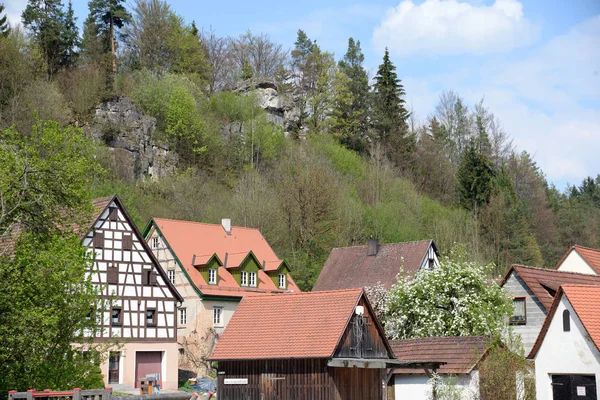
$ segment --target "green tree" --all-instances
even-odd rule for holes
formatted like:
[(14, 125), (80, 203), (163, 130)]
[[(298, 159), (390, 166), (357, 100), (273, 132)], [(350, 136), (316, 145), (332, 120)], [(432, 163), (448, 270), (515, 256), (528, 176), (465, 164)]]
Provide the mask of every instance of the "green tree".
[(86, 226), (89, 222), (91, 206), (86, 188), (98, 171), (94, 157), (94, 146), (81, 130), (68, 128), (62, 131), (57, 123), (39, 122), (30, 134), (22, 135), (12, 129), (0, 131), (0, 196), (5, 200), (0, 215), (0, 277), (8, 286), (0, 295), (0, 364), (4, 366), (0, 380), (0, 390), (4, 393), (10, 389), (24, 390), (34, 387), (74, 387), (91, 388), (102, 387), (102, 376), (98, 365), (84, 352), (91, 350), (91, 339), (84, 337), (84, 332), (94, 334), (99, 328), (95, 317), (105, 305), (98, 301), (97, 293), (86, 272), (92, 261), (73, 226)]
[(374, 126), (378, 134), (378, 138), (385, 147), (391, 159), (398, 165), (403, 164), (406, 160), (406, 155), (412, 151), (414, 147), (415, 139), (407, 131), (407, 120), (410, 114), (406, 109), (404, 100), (405, 92), (400, 80), (397, 76), (396, 69), (389, 57), (389, 53), (386, 47), (382, 63), (379, 67), (377, 74), (375, 77), (373, 106), (374, 122)]
[(4, 13), (5, 5), (2, 3), (0, 3), (0, 36), (7, 37), (10, 32), (10, 28), (9, 24), (7, 20), (7, 15), (2, 15), (3, 11)]
[(117, 70), (116, 45), (116, 38), (117, 30), (122, 28), (127, 24), (131, 22), (131, 15), (124, 5), (124, 0), (91, 0), (88, 4), (90, 12), (88, 18), (87, 26), (93, 22), (96, 26), (96, 34), (101, 36), (104, 46), (104, 53), (110, 52), (111, 56), (111, 64), (113, 75)]
[(74, 16), (74, 12), (71, 0), (70, 0), (64, 18), (62, 36), (63, 56), (62, 54), (61, 66), (68, 68), (75, 66), (79, 56), (77, 49), (80, 43), (79, 36), (79, 32), (76, 22), (77, 18)]
[(459, 203), (466, 209), (477, 212), (478, 208), (487, 203), (493, 191), (494, 177), (494, 172), (491, 165), (491, 162), (487, 156), (477, 151), (474, 143), (472, 143), (463, 154), (457, 173)]
[(486, 278), (488, 269), (492, 266), (482, 266), (469, 262), (444, 259), (437, 268), (420, 272), (416, 277), (408, 276), (400, 277), (398, 283), (392, 287), (389, 295), (388, 312), (385, 321), (386, 332), (389, 337), (395, 339), (416, 337), (439, 336), (500, 335), (505, 325), (505, 320), (512, 310), (511, 302), (502, 289), (494, 282), (489, 283)]
[(248, 58), (244, 58), (241, 69), (241, 79), (243, 80), (247, 80), (252, 78), (253, 76), (253, 72), (247, 59)]

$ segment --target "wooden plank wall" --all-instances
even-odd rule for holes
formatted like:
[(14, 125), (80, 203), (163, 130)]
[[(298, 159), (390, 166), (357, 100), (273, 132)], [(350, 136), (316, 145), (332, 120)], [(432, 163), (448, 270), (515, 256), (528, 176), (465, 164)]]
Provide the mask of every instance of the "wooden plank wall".
[[(381, 400), (383, 396), (382, 380), (386, 370), (374, 369), (348, 368), (335, 368), (327, 367), (327, 359), (300, 359), (298, 360), (267, 360), (223, 361), (219, 362), (218, 388), (219, 400), (298, 400), (303, 399), (326, 400)], [(225, 385), (224, 381), (231, 378), (248, 378), (248, 384)]]

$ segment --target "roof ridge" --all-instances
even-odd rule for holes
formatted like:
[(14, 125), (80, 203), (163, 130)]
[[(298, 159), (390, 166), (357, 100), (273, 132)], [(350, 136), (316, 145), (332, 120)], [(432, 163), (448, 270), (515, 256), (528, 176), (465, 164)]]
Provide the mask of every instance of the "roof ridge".
[[(380, 247), (383, 246), (396, 245), (403, 244), (420, 243), (427, 242), (431, 242), (434, 240), (432, 239), (422, 239), (424, 240), (407, 241), (403, 242), (387, 243), (380, 243)], [(356, 245), (352, 246), (336, 247), (332, 248), (332, 250), (339, 249), (360, 248), (364, 247), (368, 247), (368, 243), (363, 245)]]
[(578, 272), (566, 271), (559, 271), (559, 270), (540, 267), (536, 267), (517, 264), (513, 264), (511, 267), (525, 268), (530, 269), (543, 271), (560, 274), (566, 274), (579, 276), (588, 277), (593, 277), (600, 278), (600, 276), (599, 276), (588, 274)]
[(298, 292), (294, 292), (286, 293), (284, 294), (297, 295), (295, 296), (302, 295), (310, 295), (323, 294), (338, 293), (342, 293), (361, 292), (364, 290), (361, 288), (352, 288), (348, 289), (338, 289), (334, 290), (318, 291)]
[(583, 249), (590, 250), (600, 253), (600, 249), (597, 249), (589, 247), (576, 244), (570, 247), (573, 248), (579, 248)]
[(430, 340), (443, 339), (453, 339), (451, 340), (459, 339), (463, 340), (478, 339), (486, 339), (491, 340), (491, 336), (481, 335), (474, 335), (462, 336), (459, 335), (455, 336), (439, 336), (419, 337), (415, 338), (397, 339), (390, 340), (391, 343), (396, 342), (412, 341), (425, 340), (432, 339)]
[[(174, 222), (185, 223), (201, 225), (208, 225), (218, 227), (219, 227), (223, 226), (219, 223), (211, 223), (195, 221), (183, 220), (168, 218), (152, 217), (152, 218), (155, 222), (159, 220), (170, 221)], [(259, 228), (244, 227), (242, 226), (232, 225), (231, 228), (235, 228), (247, 230), (252, 230), (260, 232)]]

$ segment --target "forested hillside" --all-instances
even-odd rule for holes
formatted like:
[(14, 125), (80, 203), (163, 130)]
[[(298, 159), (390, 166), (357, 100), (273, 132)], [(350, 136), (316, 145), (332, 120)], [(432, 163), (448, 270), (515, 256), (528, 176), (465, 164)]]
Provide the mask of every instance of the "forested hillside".
[[(455, 91), (442, 91), (435, 111), (423, 121), (416, 118), (404, 102), (406, 93), (386, 50), (374, 77), (365, 71), (360, 41), (349, 37), (347, 53), (334, 56), (299, 29), (294, 47), (288, 50), (267, 35), (248, 31), (237, 37), (221, 37), (211, 29), (188, 25), (163, 0), (136, 0), (129, 9), (122, 0), (92, 0), (82, 33), (78, 30), (71, 5), (58, 0), (30, 1), (22, 16), (24, 28), (8, 27), (0, 14), (0, 128), (14, 127), (22, 135), (29, 135), (37, 118), (88, 129), (99, 105), (117, 96), (128, 96), (144, 113), (157, 119), (152, 139), (179, 155), (175, 174), (156, 180), (123, 175), (108, 145), (119, 126), (103, 133), (95, 158), (108, 171), (95, 177), (89, 191), (94, 197), (119, 193), (141, 228), (151, 216), (213, 222), (230, 217), (233, 224), (260, 228), (279, 256), (289, 261), (295, 279), (303, 289), (310, 289), (332, 247), (364, 244), (369, 237), (392, 242), (433, 238), (443, 254), (456, 246), (464, 247), (475, 261), (496, 263), (498, 275), (513, 263), (552, 267), (571, 243), (600, 248), (600, 174), (562, 192), (551, 185), (530, 155), (514, 147), (510, 135), (483, 101), (469, 105)], [(260, 81), (270, 81), (279, 95), (299, 110), (290, 129), (273, 123), (251, 92), (232, 91), (243, 82), (250, 86)]]

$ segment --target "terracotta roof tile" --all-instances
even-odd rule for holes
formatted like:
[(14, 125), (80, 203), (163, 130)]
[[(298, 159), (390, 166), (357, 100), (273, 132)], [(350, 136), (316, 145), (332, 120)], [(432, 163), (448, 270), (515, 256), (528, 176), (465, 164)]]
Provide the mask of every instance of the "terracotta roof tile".
[[(389, 341), (395, 356), (400, 360), (423, 361), (434, 360), (447, 363), (439, 367), (438, 374), (469, 374), (485, 354), (490, 343), (490, 338), (483, 336), (464, 336), (460, 337), (431, 337)], [(395, 369), (393, 373), (400, 373), (421, 374), (426, 372), (423, 370), (405, 369)]]
[(362, 295), (362, 289), (352, 289), (337, 291), (280, 294), (275, 295), (247, 296), (242, 299), (223, 334), (219, 339), (211, 356), (210, 360), (272, 359), (293, 358), (324, 358), (331, 357), (335, 350), (355, 307)]
[[(502, 286), (512, 271), (516, 272), (529, 288), (535, 295), (544, 308), (548, 311), (552, 305), (555, 293), (559, 286), (567, 284), (600, 284), (600, 276), (570, 272), (552, 270), (540, 268), (517, 265), (513, 265), (507, 272), (502, 282)], [(551, 293), (548, 289), (551, 289)]]
[(387, 289), (397, 282), (397, 276), (402, 265), (405, 272), (414, 274), (421, 266), (432, 240), (387, 244), (381, 244), (376, 256), (367, 256), (368, 246), (360, 246), (341, 248), (333, 248), (314, 286), (313, 291), (342, 289), (359, 287), (374, 286), (381, 282)]

